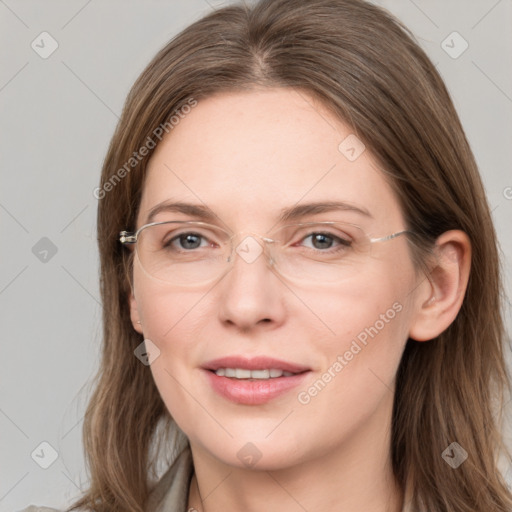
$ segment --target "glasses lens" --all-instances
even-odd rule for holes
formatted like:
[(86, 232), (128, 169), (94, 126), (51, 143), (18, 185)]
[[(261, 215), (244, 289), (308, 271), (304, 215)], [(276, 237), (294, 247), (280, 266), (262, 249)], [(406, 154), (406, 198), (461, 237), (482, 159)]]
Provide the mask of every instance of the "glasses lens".
[[(355, 225), (337, 222), (326, 222), (289, 225), (281, 227), (271, 234), (270, 262), (277, 272), (290, 281), (321, 286), (340, 282), (361, 272), (364, 261), (370, 254), (371, 243), (369, 238), (362, 229)], [(219, 278), (228, 270), (231, 252), (230, 234), (215, 226), (198, 222), (181, 222), (169, 221), (147, 226), (140, 231), (137, 241), (137, 254), (144, 271), (154, 278), (176, 285), (190, 285), (207, 283)], [(244, 258), (247, 264), (253, 262)]]
[(364, 259), (369, 256), (371, 244), (368, 237), (362, 229), (349, 223), (332, 223), (313, 223), (285, 226), (277, 230), (271, 237), (277, 241), (274, 251), (275, 266), (279, 273), (293, 281), (319, 285), (339, 282), (351, 277), (361, 270)]
[(146, 226), (139, 234), (137, 242), (137, 255), (144, 270), (152, 277), (172, 284), (183, 285), (204, 283), (219, 277), (226, 268), (229, 255), (229, 235), (219, 228), (201, 223), (189, 222), (167, 222)]

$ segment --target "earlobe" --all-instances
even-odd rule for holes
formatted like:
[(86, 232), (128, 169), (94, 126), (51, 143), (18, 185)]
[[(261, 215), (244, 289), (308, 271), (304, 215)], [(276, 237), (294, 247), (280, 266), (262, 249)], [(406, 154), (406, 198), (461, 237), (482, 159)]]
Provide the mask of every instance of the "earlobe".
[(409, 337), (418, 341), (426, 341), (436, 338), (454, 321), (462, 305), (469, 278), (471, 262), (471, 243), (465, 232), (458, 230), (452, 230), (444, 233), (437, 239), (435, 249), (435, 261), (423, 287), (418, 287), (415, 314), (410, 328)]
[(142, 326), (140, 317), (133, 289), (131, 289), (129, 297), (130, 315), (133, 327), (138, 333), (143, 334)]

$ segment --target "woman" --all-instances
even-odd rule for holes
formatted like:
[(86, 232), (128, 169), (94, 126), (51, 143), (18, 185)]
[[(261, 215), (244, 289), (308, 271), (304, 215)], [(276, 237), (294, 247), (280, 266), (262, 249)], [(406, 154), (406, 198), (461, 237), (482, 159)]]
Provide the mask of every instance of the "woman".
[[(496, 466), (499, 451), (503, 452), (499, 415), (508, 383), (504, 361), (499, 266), (495, 233), (476, 164), (447, 90), (433, 65), (402, 25), (385, 11), (361, 0), (263, 0), (251, 8), (240, 5), (224, 8), (192, 24), (158, 53), (132, 88), (106, 157), (99, 189), (98, 232), (104, 312), (104, 350), (97, 386), (85, 416), (84, 442), (91, 474), (90, 488), (70, 510), (121, 511), (337, 510), (482, 512), (511, 510), (512, 497)], [(170, 467), (156, 484), (160, 457), (167, 456)]]

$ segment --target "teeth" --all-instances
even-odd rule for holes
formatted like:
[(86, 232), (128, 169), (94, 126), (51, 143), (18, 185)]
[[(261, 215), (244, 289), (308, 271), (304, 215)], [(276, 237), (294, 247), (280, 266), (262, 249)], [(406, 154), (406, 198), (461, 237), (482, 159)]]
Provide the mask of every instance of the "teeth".
[[(251, 370), (250, 373), (252, 378), (261, 379), (266, 379), (270, 378), (271, 371), (269, 370)], [(274, 377), (276, 376), (275, 374)]]
[(243, 369), (236, 369), (235, 372), (235, 377), (238, 379), (246, 379), (251, 378), (251, 370)]
[(272, 378), (277, 378), (282, 376), (287, 377), (294, 375), (293, 373), (277, 369), (248, 370), (248, 369), (219, 368), (215, 371), (216, 375), (239, 379), (262, 379), (264, 380)]

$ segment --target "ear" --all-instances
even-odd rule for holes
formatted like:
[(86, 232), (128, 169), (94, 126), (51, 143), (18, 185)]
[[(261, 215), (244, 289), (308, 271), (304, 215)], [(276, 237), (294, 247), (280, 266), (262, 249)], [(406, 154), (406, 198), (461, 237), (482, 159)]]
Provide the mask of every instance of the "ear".
[(435, 259), (431, 271), (423, 285), (419, 287), (415, 302), (416, 310), (409, 332), (409, 337), (418, 341), (427, 341), (436, 337), (449, 327), (456, 317), (461, 307), (467, 286), (471, 264), (471, 243), (465, 232), (458, 230), (452, 230), (444, 233), (437, 239), (434, 251)]
[(142, 326), (139, 311), (138, 309), (133, 287), (132, 287), (129, 295), (130, 315), (133, 327), (138, 333), (143, 334)]
[(125, 267), (125, 276), (130, 290), (128, 294), (128, 300), (130, 311), (130, 316), (132, 325), (136, 332), (143, 334), (141, 320), (135, 296), (133, 275), (134, 255), (134, 250), (130, 245), (126, 247), (131, 251)]

